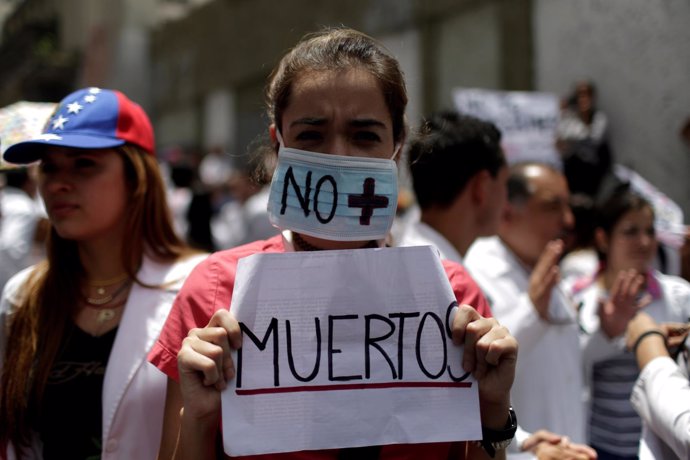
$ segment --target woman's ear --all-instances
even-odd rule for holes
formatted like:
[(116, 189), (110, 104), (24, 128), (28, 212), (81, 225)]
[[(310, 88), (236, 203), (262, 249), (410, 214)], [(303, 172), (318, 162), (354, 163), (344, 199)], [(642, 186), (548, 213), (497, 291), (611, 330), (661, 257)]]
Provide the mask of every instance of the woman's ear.
[(276, 127), (275, 123), (271, 123), (268, 128), (269, 132), (269, 136), (271, 144), (276, 152), (278, 151), (279, 147), (279, 143), (277, 137), (276, 131)]
[(595, 243), (597, 248), (601, 253), (606, 254), (608, 250), (608, 237), (605, 232), (602, 228), (596, 228), (594, 238), (595, 236)]

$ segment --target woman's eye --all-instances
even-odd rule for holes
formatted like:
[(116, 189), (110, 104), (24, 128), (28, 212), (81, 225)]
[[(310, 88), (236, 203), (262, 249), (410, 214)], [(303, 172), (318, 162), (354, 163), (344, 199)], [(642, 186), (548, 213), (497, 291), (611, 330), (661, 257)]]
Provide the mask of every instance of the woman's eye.
[(303, 131), (299, 133), (298, 133), (295, 139), (298, 141), (308, 141), (319, 140), (322, 138), (322, 134), (320, 132), (316, 131)]
[(634, 236), (638, 233), (638, 229), (635, 227), (629, 227), (631, 228), (627, 228), (623, 229), (622, 234), (626, 236)]
[(97, 163), (93, 160), (88, 158), (78, 158), (75, 162), (75, 166), (80, 169), (89, 168), (93, 166)]
[(371, 131), (358, 131), (360, 132), (356, 132), (354, 136), (356, 140), (362, 141), (373, 142), (380, 142), (381, 140), (380, 136), (376, 133)]
[(53, 172), (57, 169), (56, 168), (54, 164), (45, 162), (41, 162), (40, 164), (39, 171), (43, 174), (48, 174)]

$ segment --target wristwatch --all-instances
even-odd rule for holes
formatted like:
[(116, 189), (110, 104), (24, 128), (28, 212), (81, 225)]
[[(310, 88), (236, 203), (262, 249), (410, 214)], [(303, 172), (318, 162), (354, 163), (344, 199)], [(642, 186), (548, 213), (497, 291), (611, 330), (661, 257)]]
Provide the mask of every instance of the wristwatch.
[(509, 417), (504, 428), (501, 430), (490, 429), (482, 426), (482, 439), (481, 444), (484, 449), (491, 458), (494, 458), (497, 451), (506, 449), (512, 441), (515, 435), (517, 428), (517, 418), (514, 410), (511, 406), (509, 409)]

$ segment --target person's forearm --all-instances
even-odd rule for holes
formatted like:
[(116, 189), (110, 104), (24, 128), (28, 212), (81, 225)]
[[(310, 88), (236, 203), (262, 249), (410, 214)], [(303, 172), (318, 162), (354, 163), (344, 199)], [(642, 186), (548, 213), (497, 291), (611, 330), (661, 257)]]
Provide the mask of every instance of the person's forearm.
[[(508, 395), (505, 401), (487, 404), (480, 402), (480, 410), (482, 427), (499, 431), (504, 430), (509, 419), (510, 415), (510, 404)], [(492, 459), (480, 445), (476, 450), (470, 449), (472, 453), (468, 458)], [(494, 460), (504, 460), (506, 457), (506, 450), (503, 449), (495, 453)]]
[(505, 402), (486, 404), (480, 402), (480, 410), (482, 426), (493, 430), (503, 430), (510, 415), (510, 403), (508, 399)]
[(655, 334), (644, 337), (637, 347), (636, 352), (636, 357), (639, 368), (641, 370), (651, 361), (656, 358), (659, 357), (669, 356), (663, 335)]
[(184, 415), (184, 410), (182, 410), (180, 432), (173, 460), (214, 460), (217, 458), (216, 453), (216, 440), (218, 424), (211, 421), (201, 421), (196, 419), (192, 420)]

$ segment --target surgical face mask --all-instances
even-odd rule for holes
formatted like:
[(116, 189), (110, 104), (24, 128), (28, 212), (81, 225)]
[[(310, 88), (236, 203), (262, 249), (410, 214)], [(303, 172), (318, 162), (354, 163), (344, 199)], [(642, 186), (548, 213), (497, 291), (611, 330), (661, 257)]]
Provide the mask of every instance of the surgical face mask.
[[(280, 143), (277, 166), (272, 179), (268, 207), (270, 221), (276, 227), (323, 239), (337, 241), (365, 241), (385, 238), (391, 228), (397, 207), (397, 165), (392, 159), (382, 159), (344, 156), (311, 152), (285, 147), (279, 136)], [(396, 147), (393, 159), (400, 148)]]

